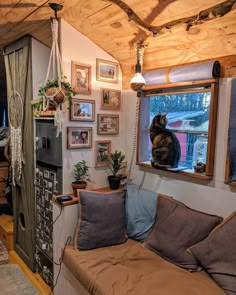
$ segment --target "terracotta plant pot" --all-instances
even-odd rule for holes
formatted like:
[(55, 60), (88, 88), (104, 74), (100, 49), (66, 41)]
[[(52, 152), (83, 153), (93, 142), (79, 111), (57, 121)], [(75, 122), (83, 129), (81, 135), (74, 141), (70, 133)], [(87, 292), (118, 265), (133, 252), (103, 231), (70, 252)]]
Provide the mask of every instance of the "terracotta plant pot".
[(83, 181), (78, 181), (76, 182), (72, 182), (71, 185), (73, 189), (74, 196), (77, 197), (78, 197), (77, 190), (80, 189), (86, 189), (87, 185), (87, 183)]
[(45, 91), (46, 95), (46, 96), (51, 97), (53, 97), (54, 101), (58, 104), (63, 103), (65, 98), (66, 90), (64, 87), (61, 87), (61, 91), (56, 95), (55, 95), (58, 91), (59, 88), (57, 87), (51, 87)]

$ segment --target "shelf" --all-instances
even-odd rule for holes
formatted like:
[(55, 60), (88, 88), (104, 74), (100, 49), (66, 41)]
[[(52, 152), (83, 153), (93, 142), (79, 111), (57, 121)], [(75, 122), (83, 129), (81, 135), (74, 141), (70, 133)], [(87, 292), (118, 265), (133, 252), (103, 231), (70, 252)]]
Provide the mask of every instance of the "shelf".
[(207, 180), (211, 179), (213, 177), (204, 174), (202, 173), (197, 173), (192, 169), (177, 170), (173, 169), (157, 169), (153, 168), (149, 161), (144, 161), (146, 162), (137, 162), (136, 164), (139, 166), (145, 167), (153, 170), (154, 171), (163, 171), (177, 174), (181, 174), (182, 175), (200, 179)]
[[(61, 197), (62, 196), (68, 196), (72, 197), (72, 200), (66, 201), (62, 203), (57, 203), (60, 205), (64, 207), (65, 206), (73, 205), (78, 203), (78, 197), (76, 197), (72, 194), (63, 194), (61, 195), (55, 195), (53, 196), (53, 200), (56, 204), (57, 202), (57, 198)], [(104, 187), (100, 188), (92, 189), (91, 191), (103, 193), (106, 193), (111, 191), (115, 191), (116, 190), (112, 190), (108, 187)]]

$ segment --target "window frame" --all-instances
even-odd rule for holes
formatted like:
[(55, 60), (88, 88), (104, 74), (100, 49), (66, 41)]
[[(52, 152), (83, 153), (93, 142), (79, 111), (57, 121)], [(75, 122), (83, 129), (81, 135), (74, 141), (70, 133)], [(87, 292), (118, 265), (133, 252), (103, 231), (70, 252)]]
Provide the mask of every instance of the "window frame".
[(136, 165), (149, 168), (157, 172), (164, 169), (155, 169), (149, 163), (139, 160), (145, 158), (144, 153), (148, 151), (144, 151), (144, 147), (141, 147), (140, 138), (149, 140), (149, 134), (144, 130), (150, 126), (145, 126), (145, 122), (147, 122), (147, 116), (149, 116), (149, 104), (144, 102), (148, 96), (170, 91), (188, 89), (202, 87), (209, 87), (209, 92), (211, 92), (211, 97), (209, 115), (208, 140), (207, 153), (206, 170), (204, 174), (188, 171), (176, 171), (165, 169), (164, 170), (171, 173), (176, 173), (192, 177), (203, 179), (210, 179), (213, 177), (215, 152), (216, 135), (217, 117), (218, 97), (219, 79), (210, 79), (212, 80), (195, 81), (189, 82), (173, 83), (169, 84), (159, 85), (146, 86), (145, 88), (141, 93), (140, 103), (139, 108), (139, 113), (137, 141), (136, 161)]

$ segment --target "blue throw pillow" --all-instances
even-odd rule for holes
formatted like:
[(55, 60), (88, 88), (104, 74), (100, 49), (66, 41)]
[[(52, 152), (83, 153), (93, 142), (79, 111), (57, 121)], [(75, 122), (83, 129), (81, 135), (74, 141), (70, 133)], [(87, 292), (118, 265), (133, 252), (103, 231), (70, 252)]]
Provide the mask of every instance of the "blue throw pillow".
[(127, 184), (126, 189), (127, 189), (126, 194), (126, 229), (128, 237), (134, 239), (138, 241), (143, 242), (146, 238), (151, 229), (155, 219), (156, 212), (157, 192), (153, 192), (143, 189), (139, 189), (138, 185), (132, 184)]

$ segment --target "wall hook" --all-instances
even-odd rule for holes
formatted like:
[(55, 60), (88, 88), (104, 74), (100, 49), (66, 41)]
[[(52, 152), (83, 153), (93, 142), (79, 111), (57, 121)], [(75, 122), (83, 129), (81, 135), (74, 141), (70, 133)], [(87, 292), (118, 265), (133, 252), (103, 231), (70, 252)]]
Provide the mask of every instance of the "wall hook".
[(54, 11), (55, 15), (55, 18), (58, 20), (57, 12), (61, 10), (62, 10), (63, 6), (63, 5), (56, 3), (49, 3), (50, 8)]

